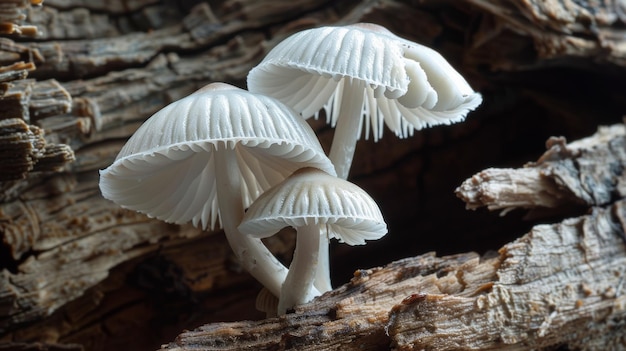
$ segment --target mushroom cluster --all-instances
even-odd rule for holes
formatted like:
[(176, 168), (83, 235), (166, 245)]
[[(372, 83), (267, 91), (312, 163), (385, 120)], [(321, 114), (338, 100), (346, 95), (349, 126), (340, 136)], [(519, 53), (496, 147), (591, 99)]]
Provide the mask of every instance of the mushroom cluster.
[[(330, 237), (351, 245), (362, 245), (367, 240), (377, 240), (387, 233), (387, 227), (377, 204), (365, 191), (347, 180), (357, 139), (372, 133), (375, 142), (382, 136), (383, 123), (401, 138), (423, 127), (460, 121), (481, 103), (481, 98), (441, 55), (430, 49), (396, 36), (384, 28), (374, 24), (356, 24), (343, 27), (321, 27), (294, 34), (276, 46), (248, 75), (248, 91), (223, 83), (213, 83), (163, 108), (147, 120), (126, 143), (111, 166), (101, 171), (100, 188), (103, 196), (124, 207), (167, 222), (180, 224), (189, 222), (203, 229), (222, 228), (239, 263), (277, 299), (277, 313), (284, 314), (291, 308), (331, 289), (328, 244)], [(296, 248), (289, 269), (278, 261), (261, 240), (288, 226), (297, 229)], [(336, 130), (329, 156), (325, 154), (315, 134), (305, 120), (323, 111)]]

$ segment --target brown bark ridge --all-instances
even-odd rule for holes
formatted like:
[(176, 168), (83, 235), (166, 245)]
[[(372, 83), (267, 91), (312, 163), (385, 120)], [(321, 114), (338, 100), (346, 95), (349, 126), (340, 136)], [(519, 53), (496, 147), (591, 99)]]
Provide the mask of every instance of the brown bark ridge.
[[(0, 309), (0, 347), (7, 349), (153, 349), (175, 337), (181, 330), (216, 321), (261, 318), (251, 307), (259, 287), (237, 268), (222, 234), (202, 232), (187, 226), (172, 226), (122, 209), (100, 197), (97, 171), (110, 164), (126, 139), (155, 111), (214, 80), (243, 86), (248, 71), (285, 35), (314, 26), (365, 21), (382, 24), (400, 35), (439, 49), (485, 95), (485, 104), (461, 125), (416, 132), (415, 138), (400, 141), (388, 134), (376, 145), (364, 140), (358, 145), (352, 178), (378, 200), (393, 231), (386, 241), (353, 251), (338, 246), (333, 257), (346, 278), (355, 267), (387, 266), (361, 272), (346, 286), (360, 286), (367, 272), (383, 280), (401, 278), (383, 277), (385, 270), (403, 271), (401, 258), (434, 249), (465, 253), (471, 243), (481, 242), (480, 250), (493, 249), (522, 233), (519, 220), (504, 224), (476, 211), (469, 217), (450, 193), (463, 179), (490, 164), (510, 164), (534, 158), (535, 142), (563, 133), (574, 138), (589, 134), (600, 123), (617, 123), (626, 109), (624, 81), (625, 74), (624, 9), (617, 1), (534, 1), (484, 0), (442, 1), (353, 0), (340, 2), (303, 0), (258, 1), (254, 0), (198, 1), (115, 0), (103, 2), (79, 0), (9, 0), (0, 4)], [(408, 288), (380, 295), (382, 307), (373, 306), (370, 321), (350, 320), (359, 332), (349, 337), (350, 329), (336, 322), (328, 333), (364, 346), (385, 348), (393, 342), (379, 326), (389, 324), (389, 312), (407, 296), (423, 293)], [(564, 192), (559, 185), (548, 189), (558, 195), (533, 194), (540, 201), (552, 201), (555, 210), (568, 206), (611, 206), (624, 190), (610, 190), (609, 202), (569, 201), (590, 191), (582, 177)], [(415, 277), (483, 261), (475, 253), (438, 257), (429, 254), (406, 260)], [(329, 307), (316, 320), (340, 321), (351, 307), (349, 298), (368, 300), (343, 287), (330, 295), (347, 297), (341, 308)], [(274, 333), (283, 345), (302, 345), (326, 334), (318, 327), (315, 335)], [(294, 238), (287, 234), (267, 242), (280, 258), (288, 261)], [(328, 147), (333, 133), (319, 121), (312, 121), (324, 146)], [(293, 323), (296, 314), (271, 323)], [(441, 294), (440, 290), (424, 285), (424, 293)], [(574, 75), (576, 84), (562, 84)], [(404, 335), (397, 325), (393, 335)]]

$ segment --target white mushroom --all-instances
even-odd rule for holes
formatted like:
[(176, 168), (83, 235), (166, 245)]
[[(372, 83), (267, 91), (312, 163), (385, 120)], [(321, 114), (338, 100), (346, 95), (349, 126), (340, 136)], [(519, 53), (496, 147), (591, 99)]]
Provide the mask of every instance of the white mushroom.
[(288, 271), (267, 249), (260, 240), (240, 233), (237, 229), (246, 207), (265, 190), (280, 182), (296, 170), (303, 167), (316, 167), (328, 172), (334, 172), (333, 166), (325, 155), (312, 129), (289, 108), (274, 99), (256, 94), (222, 83), (214, 83), (160, 110), (145, 122), (126, 143), (111, 166), (101, 171), (100, 186), (103, 196), (125, 207), (165, 221), (180, 224), (190, 222), (204, 229), (216, 227), (218, 218), (236, 256), (244, 268), (273, 293), (277, 296)]
[(387, 234), (387, 226), (375, 201), (361, 188), (347, 181), (313, 168), (302, 168), (279, 184), (267, 191), (251, 204), (244, 216), (239, 228), (242, 233), (261, 238), (269, 237), (282, 228), (288, 226), (296, 228), (297, 232), (296, 246), (291, 264), (279, 298), (278, 313), (282, 314), (295, 305), (310, 301), (314, 297), (311, 293), (318, 259), (319, 240), (322, 228), (325, 228), (330, 236), (350, 245), (364, 245), (366, 240), (376, 240)]
[(481, 95), (473, 91), (464, 78), (439, 54), (431, 49), (396, 36), (383, 27), (373, 24), (357, 24), (341, 27), (323, 27), (302, 31), (287, 38), (270, 51), (261, 63), (248, 74), (248, 87), (250, 91), (274, 97), (293, 108), (305, 118), (316, 115), (323, 108), (330, 124), (337, 127), (329, 156), (335, 166), (339, 177), (346, 179), (351, 165), (356, 143), (365, 127), (365, 137), (371, 132), (375, 141), (383, 136), (383, 122), (399, 137), (412, 136), (413, 130), (439, 124), (448, 124), (463, 120), (468, 112), (476, 108), (482, 101)]

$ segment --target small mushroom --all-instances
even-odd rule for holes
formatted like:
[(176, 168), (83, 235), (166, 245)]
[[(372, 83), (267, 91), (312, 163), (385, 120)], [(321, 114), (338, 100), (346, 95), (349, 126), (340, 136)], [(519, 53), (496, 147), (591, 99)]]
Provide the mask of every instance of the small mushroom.
[(165, 221), (180, 224), (189, 222), (203, 229), (214, 228), (219, 219), (231, 247), (243, 268), (277, 296), (288, 271), (269, 251), (259, 239), (241, 234), (237, 228), (246, 208), (264, 191), (277, 184), (298, 169), (304, 167), (316, 167), (332, 173), (334, 168), (324, 153), (312, 129), (291, 109), (274, 99), (246, 91), (224, 83), (214, 83), (163, 108), (146, 121), (124, 145), (113, 164), (101, 172), (100, 186), (103, 196), (126, 208), (138, 211)]
[(293, 108), (305, 118), (316, 116), (321, 109), (325, 110), (328, 122), (336, 128), (329, 156), (335, 166), (339, 177), (347, 179), (357, 141), (365, 129), (365, 137), (371, 132), (375, 141), (383, 136), (383, 122), (399, 137), (412, 136), (413, 130), (439, 124), (449, 124), (463, 120), (467, 114), (482, 102), (481, 95), (473, 91), (464, 78), (436, 51), (397, 36), (380, 25), (362, 23), (340, 27), (323, 27), (306, 30), (288, 37), (271, 50), (259, 65), (251, 70), (247, 80), (250, 91), (274, 97)]
[(269, 237), (284, 227), (289, 226), (296, 228), (297, 232), (296, 246), (291, 264), (279, 297), (278, 313), (283, 314), (295, 305), (307, 302), (314, 298), (311, 287), (315, 279), (318, 261), (319, 239), (323, 229), (327, 230), (329, 236), (351, 245), (364, 245), (366, 240), (376, 240), (387, 234), (387, 227), (379, 208), (373, 199), (358, 186), (347, 181), (313, 168), (302, 168), (279, 184), (268, 190), (250, 205), (239, 226), (240, 232), (259, 238)]

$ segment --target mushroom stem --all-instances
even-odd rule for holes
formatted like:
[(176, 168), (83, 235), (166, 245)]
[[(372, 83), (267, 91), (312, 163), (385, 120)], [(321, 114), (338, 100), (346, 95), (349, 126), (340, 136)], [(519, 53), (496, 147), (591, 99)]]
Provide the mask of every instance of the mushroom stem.
[(341, 118), (338, 118), (334, 133), (333, 140), (329, 155), (331, 161), (335, 167), (338, 177), (342, 179), (347, 179), (350, 169), (357, 142), (360, 136), (364, 96), (365, 92), (365, 83), (355, 79), (345, 78), (340, 86), (340, 90), (335, 98), (340, 98), (340, 105), (338, 110), (333, 109), (333, 115), (336, 113), (342, 113)]
[(285, 314), (287, 310), (297, 305), (311, 301), (317, 295), (312, 289), (315, 278), (317, 267), (320, 242), (320, 227), (317, 223), (297, 228), (297, 240), (293, 258), (288, 273), (281, 290), (278, 306), (278, 314), (281, 315)]
[(240, 264), (247, 271), (264, 286), (276, 296), (280, 296), (282, 284), (288, 274), (285, 266), (277, 260), (259, 238), (254, 238), (248, 235), (244, 235), (239, 231), (238, 227), (244, 214), (241, 189), (241, 178), (239, 174), (236, 151), (225, 144), (221, 150), (221, 145), (215, 147), (217, 152), (214, 152), (215, 158), (217, 193), (217, 199), (220, 210), (220, 218), (226, 237)]
[(321, 228), (320, 242), (319, 246), (319, 250), (318, 267), (316, 271), (315, 283), (314, 284), (320, 293), (324, 293), (328, 291), (332, 290), (332, 285), (330, 277), (329, 245), (329, 241), (328, 232), (326, 228)]

